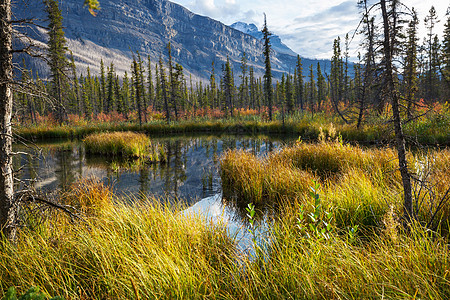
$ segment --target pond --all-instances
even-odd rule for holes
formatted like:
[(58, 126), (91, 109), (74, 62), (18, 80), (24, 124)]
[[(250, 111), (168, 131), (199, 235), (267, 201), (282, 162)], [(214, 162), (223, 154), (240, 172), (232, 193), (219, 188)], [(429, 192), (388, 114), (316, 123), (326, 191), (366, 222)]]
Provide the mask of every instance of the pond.
[[(100, 156), (86, 154), (82, 141), (65, 141), (48, 144), (40, 144), (36, 147), (26, 148), (16, 145), (15, 150), (29, 153), (16, 157), (14, 161), (15, 169), (23, 168), (18, 176), (22, 183), (18, 183), (16, 188), (21, 188), (26, 183), (37, 189), (47, 192), (66, 189), (79, 178), (95, 176), (111, 187), (115, 194), (128, 200), (130, 195), (135, 198), (146, 196), (154, 196), (175, 201), (181, 201), (189, 208), (183, 213), (203, 213), (211, 222), (226, 221), (229, 230), (232, 235), (237, 234), (238, 239), (245, 239), (245, 231), (240, 230), (243, 225), (242, 220), (243, 212), (238, 212), (221, 201), (221, 183), (219, 171), (219, 161), (222, 154), (229, 149), (244, 149), (256, 155), (264, 155), (286, 144), (292, 144), (297, 138), (292, 136), (275, 137), (259, 136), (254, 137), (222, 135), (223, 136), (183, 136), (152, 138), (152, 142), (163, 146), (167, 154), (167, 163), (153, 163), (135, 164), (131, 161), (126, 161)], [(248, 242), (240, 242), (242, 248)]]

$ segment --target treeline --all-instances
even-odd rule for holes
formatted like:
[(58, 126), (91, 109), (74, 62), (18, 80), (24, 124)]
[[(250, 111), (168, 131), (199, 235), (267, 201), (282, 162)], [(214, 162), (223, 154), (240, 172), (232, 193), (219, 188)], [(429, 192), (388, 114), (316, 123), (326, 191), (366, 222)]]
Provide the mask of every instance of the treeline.
[[(346, 123), (355, 122), (359, 128), (368, 113), (381, 113), (388, 104), (383, 96), (383, 54), (379, 49), (380, 42), (375, 18), (370, 16), (365, 1), (361, 1), (362, 22), (358, 32), (364, 37), (358, 63), (353, 64), (353, 70), (349, 71), (349, 38), (347, 34), (343, 46), (340, 38), (334, 40), (330, 74), (323, 74), (320, 63), (309, 68), (306, 79), (303, 75), (302, 61), (299, 55), (293, 74), (284, 74), (280, 80), (271, 84), (266, 79), (270, 75), (270, 60), (264, 78), (256, 78), (253, 66), (248, 65), (246, 53), (241, 56), (240, 70), (233, 70), (229, 58), (216, 72), (216, 64), (212, 62), (209, 82), (193, 82), (192, 78), (186, 78), (181, 65), (173, 61), (171, 43), (167, 45), (168, 62), (160, 57), (158, 62), (152, 62), (150, 56), (142, 58), (139, 52), (133, 53), (133, 59), (129, 71), (119, 78), (113, 63), (107, 66), (100, 60), (100, 74), (92, 74), (88, 66), (86, 74), (78, 76), (73, 57), (68, 51), (64, 37), (61, 14), (56, 0), (45, 0), (50, 22), (48, 49), (48, 59), (52, 77), (47, 81), (41, 80), (37, 74), (32, 74), (23, 64), (22, 86), (33, 86), (33, 93), (26, 89), (16, 91), (15, 112), (22, 122), (37, 123), (36, 113), (42, 116), (52, 113), (60, 123), (66, 122), (68, 115), (76, 115), (90, 120), (101, 114), (121, 114), (125, 120), (138, 120), (140, 124), (150, 121), (149, 113), (160, 112), (167, 121), (178, 120), (205, 110), (220, 111), (220, 116), (233, 116), (236, 109), (250, 109), (260, 112), (267, 112), (272, 118), (272, 105), (281, 117), (296, 111), (320, 112), (325, 109), (335, 111)], [(423, 44), (419, 44), (418, 31), (419, 21), (414, 10), (411, 10), (412, 18), (399, 21), (395, 28), (400, 34), (394, 50), (400, 59), (396, 64), (396, 76), (403, 103), (409, 117), (413, 114), (415, 106), (450, 99), (450, 16), (447, 16), (443, 41), (439, 40), (434, 28), (439, 19), (433, 6), (424, 21), (428, 33)], [(270, 34), (267, 30), (268, 42)]]

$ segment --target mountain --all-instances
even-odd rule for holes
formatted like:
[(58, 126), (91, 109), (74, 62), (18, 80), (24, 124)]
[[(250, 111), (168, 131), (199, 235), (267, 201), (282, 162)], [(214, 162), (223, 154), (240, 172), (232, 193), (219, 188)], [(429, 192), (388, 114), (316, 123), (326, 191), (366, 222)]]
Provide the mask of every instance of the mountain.
[[(255, 24), (249, 24), (242, 22), (236, 22), (229, 26), (242, 32), (252, 36), (261, 41), (263, 37), (262, 31), (258, 29)], [(270, 40), (272, 48), (278, 54), (286, 54), (292, 56), (297, 57), (297, 54), (282, 42), (280, 37), (274, 34), (270, 35)]]
[[(83, 74), (88, 65), (93, 73), (99, 72), (100, 59), (103, 58), (106, 66), (113, 62), (119, 74), (129, 71), (133, 54), (138, 51), (145, 60), (149, 54), (154, 64), (161, 57), (167, 62), (167, 52), (166, 45), (171, 42), (174, 61), (180, 63), (188, 74), (192, 75), (194, 80), (202, 79), (207, 80), (210, 75), (212, 62), (215, 61), (216, 73), (220, 73), (221, 67), (228, 55), (238, 75), (241, 56), (244, 50), (248, 57), (248, 64), (254, 67), (257, 76), (262, 76), (264, 69), (264, 60), (260, 35), (256, 26), (242, 23), (230, 27), (210, 18), (192, 13), (184, 7), (166, 0), (101, 0), (101, 9), (95, 17), (91, 15), (81, 0), (65, 0), (60, 3), (68, 46), (73, 53), (78, 68)], [(272, 36), (273, 49), (272, 62), (273, 74), (277, 77), (286, 72), (293, 72), (296, 62), (296, 54), (281, 42), (277, 36)], [(36, 18), (36, 23), (46, 26), (43, 1), (18, 1), (13, 9), (16, 19)], [(27, 34), (38, 44), (43, 44), (48, 40), (44, 29), (39, 27), (27, 30)], [(303, 71), (306, 76), (310, 64), (317, 64), (316, 60), (303, 59)], [(45, 75), (46, 69), (44, 62), (33, 61), (33, 66)], [(329, 69), (329, 63), (322, 66), (325, 70)], [(244, 27), (249, 30), (243, 32)]]

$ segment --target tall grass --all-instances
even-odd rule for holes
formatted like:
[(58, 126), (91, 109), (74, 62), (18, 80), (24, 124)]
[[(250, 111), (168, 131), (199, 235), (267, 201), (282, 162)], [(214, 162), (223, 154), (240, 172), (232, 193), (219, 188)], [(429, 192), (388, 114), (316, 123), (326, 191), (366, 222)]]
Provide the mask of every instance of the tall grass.
[[(336, 222), (344, 227), (357, 224), (375, 228), (381, 222), (381, 218), (392, 205), (400, 211), (402, 206), (402, 185), (395, 153), (391, 148), (363, 149), (357, 146), (345, 145), (337, 141), (324, 142), (310, 144), (299, 142), (295, 145), (261, 158), (243, 151), (227, 151), (221, 161), (221, 175), (225, 197), (246, 203), (267, 204), (271, 206), (286, 201), (290, 202), (309, 203), (309, 190), (313, 180), (321, 182), (327, 207), (336, 207), (335, 214)], [(425, 222), (436, 209), (440, 200), (445, 196), (450, 178), (450, 163), (448, 150), (442, 151), (429, 151), (425, 156), (433, 163), (425, 181), (417, 185), (415, 192), (422, 191), (416, 206), (418, 217)], [(450, 203), (446, 202), (440, 211), (438, 218), (444, 227), (448, 227)], [(418, 177), (414, 169), (420, 155), (408, 153), (409, 165), (415, 178)]]
[(87, 153), (102, 154), (114, 156), (135, 157), (141, 157), (149, 154), (149, 148), (151, 144), (150, 139), (144, 134), (129, 132), (115, 132), (111, 133), (100, 133), (87, 136), (83, 141)]
[(333, 234), (330, 239), (319, 241), (315, 239), (302, 238), (296, 225), (296, 213), (288, 213), (283, 220), (277, 223), (273, 232), (275, 241), (267, 254), (254, 263), (250, 264), (248, 272), (249, 281), (256, 284), (249, 286), (249, 293), (263, 299), (425, 299), (446, 299), (450, 293), (449, 268), (450, 263), (446, 240), (439, 238), (432, 238), (420, 228), (413, 228), (409, 235), (399, 234), (398, 240), (393, 240), (387, 235), (382, 234), (374, 236), (367, 242), (352, 242), (345, 236)]
[(23, 229), (15, 247), (4, 240), (0, 246), (0, 286), (2, 290), (9, 286), (17, 286), (22, 292), (31, 286), (38, 286), (48, 294), (62, 296), (68, 299), (147, 299), (164, 298), (168, 299), (181, 298), (191, 299), (206, 296), (225, 287), (232, 280), (230, 272), (234, 265), (231, 260), (237, 258), (233, 253), (235, 248), (231, 239), (227, 236), (223, 226), (207, 226), (201, 217), (183, 217), (174, 209), (151, 200), (130, 205), (120, 204), (106, 188), (98, 189), (98, 184), (89, 184), (84, 182), (73, 192), (82, 199), (76, 203), (88, 210), (99, 199), (94, 214), (88, 214), (83, 222), (74, 224), (63, 218), (49, 221), (39, 232)]
[(267, 247), (259, 251), (251, 258), (236, 251), (235, 241), (227, 235), (223, 225), (206, 224), (204, 218), (197, 216), (186, 217), (175, 208), (159, 204), (151, 199), (126, 205), (121, 203), (104, 187), (99, 188), (98, 183), (86, 181), (74, 187), (74, 194), (84, 199), (77, 204), (87, 212), (90, 205), (96, 205), (95, 213), (87, 213), (84, 222), (72, 223), (63, 217), (48, 220), (39, 231), (22, 228), (16, 246), (4, 240), (0, 244), (0, 297), (9, 286), (15, 286), (21, 294), (31, 286), (38, 286), (46, 295), (59, 295), (69, 299), (314, 299), (360, 299), (375, 298), (398, 299), (446, 299), (450, 291), (449, 271), (450, 259), (446, 239), (430, 234), (419, 227), (412, 227), (408, 234), (402, 234), (391, 209), (384, 215), (380, 233), (367, 239), (353, 239), (334, 230), (327, 239), (306, 238), (298, 229), (299, 210), (287, 203), (281, 208), (283, 216), (274, 223), (268, 234), (270, 241)]

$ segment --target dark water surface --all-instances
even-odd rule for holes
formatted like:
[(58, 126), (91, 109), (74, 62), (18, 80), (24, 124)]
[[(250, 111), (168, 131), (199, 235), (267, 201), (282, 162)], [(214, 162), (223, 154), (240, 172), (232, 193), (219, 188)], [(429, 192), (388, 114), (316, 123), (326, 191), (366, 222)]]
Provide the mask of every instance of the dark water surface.
[(22, 165), (22, 170), (18, 176), (23, 182), (27, 182), (34, 187), (45, 191), (64, 190), (79, 178), (93, 176), (99, 178), (106, 184), (110, 185), (115, 193), (120, 196), (128, 196), (153, 195), (179, 199), (188, 205), (192, 205), (201, 199), (216, 195), (221, 193), (221, 184), (219, 172), (219, 161), (222, 154), (228, 149), (244, 149), (258, 155), (264, 155), (278, 148), (282, 145), (291, 143), (296, 139), (292, 137), (271, 138), (264, 136), (257, 137), (239, 136), (178, 136), (165, 138), (152, 138), (152, 142), (162, 144), (167, 154), (169, 160), (165, 163), (150, 163), (138, 164), (133, 161), (126, 161), (95, 155), (86, 154), (82, 141), (68, 141), (49, 144), (42, 144), (36, 145), (41, 149), (33, 148), (25, 148), (16, 144), (16, 150), (30, 153), (21, 155), (13, 161), (17, 170)]

